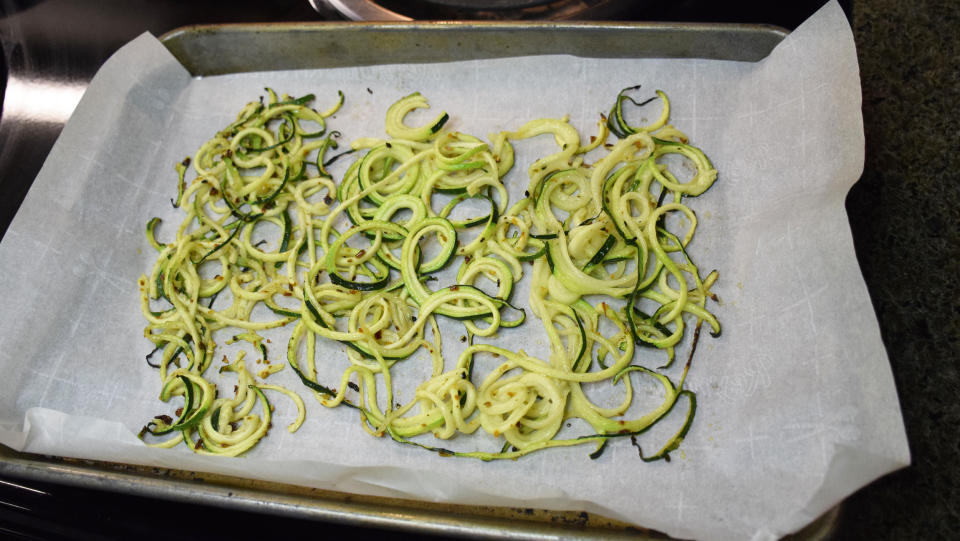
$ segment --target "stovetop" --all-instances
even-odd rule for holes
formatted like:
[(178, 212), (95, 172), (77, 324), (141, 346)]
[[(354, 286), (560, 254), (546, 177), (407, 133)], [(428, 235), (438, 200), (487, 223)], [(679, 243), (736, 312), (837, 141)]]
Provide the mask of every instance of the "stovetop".
[[(328, 9), (319, 14), (320, 0), (273, 0), (269, 2), (245, 0), (215, 0), (187, 3), (179, 0), (100, 0), (94, 3), (65, 0), (0, 0), (0, 35), (3, 51), (0, 79), (2, 113), (0, 125), (0, 238), (5, 232), (53, 144), (93, 75), (111, 53), (146, 30), (157, 36), (187, 24), (247, 22), (317, 21), (339, 16)], [(150, 539), (174, 536), (221, 538), (233, 534), (247, 538), (259, 535), (308, 535), (318, 536), (361, 535), (374, 532), (361, 528), (198, 506), (0, 476), (0, 538), (25, 539)], [(717, 2), (709, 0), (679, 0), (672, 2), (622, 2), (602, 15), (616, 20), (765, 23), (793, 29), (823, 4), (823, 0), (799, 0), (788, 4), (769, 2)], [(439, 11), (426, 11), (423, 6), (407, 10), (420, 17), (440, 18), (475, 2), (470, 0), (426, 0), (443, 5)], [(375, 532), (378, 536), (396, 540), (414, 536), (400, 532)], [(534, 10), (558, 1), (519, 0)], [(397, 9), (401, 2), (383, 0), (385, 6)], [(850, 1), (840, 3), (850, 15)], [(203, 520), (180, 520), (189, 515)]]

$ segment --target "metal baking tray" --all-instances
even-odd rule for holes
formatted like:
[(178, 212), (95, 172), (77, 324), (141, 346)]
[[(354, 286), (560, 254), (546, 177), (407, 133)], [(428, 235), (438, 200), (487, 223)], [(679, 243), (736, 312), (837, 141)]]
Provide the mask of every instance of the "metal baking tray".
[[(752, 61), (762, 60), (788, 33), (772, 26), (730, 24), (465, 22), (417, 23), (294, 23), (186, 26), (161, 36), (160, 41), (195, 76), (271, 70), (312, 69), (392, 63), (448, 62), (542, 54), (563, 54), (599, 58), (695, 58)], [(7, 476), (278, 515), (449, 537), (531, 539), (553, 539), (570, 536), (597, 539), (669, 539), (662, 534), (580, 511), (555, 511), (430, 503), (355, 495), (211, 474), (19, 453), (0, 445), (0, 473)], [(817, 540), (827, 538), (834, 529), (840, 510), (837, 506), (789, 539)]]

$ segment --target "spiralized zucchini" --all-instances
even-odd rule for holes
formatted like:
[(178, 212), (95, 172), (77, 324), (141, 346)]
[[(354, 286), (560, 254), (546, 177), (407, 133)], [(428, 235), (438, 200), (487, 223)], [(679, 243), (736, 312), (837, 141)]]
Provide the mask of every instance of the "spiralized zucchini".
[[(192, 162), (198, 179), (186, 186), (181, 165), (177, 203), (188, 213), (173, 242), (164, 244), (155, 239), (156, 218), (147, 224), (148, 239), (161, 254), (152, 274), (140, 280), (148, 338), (158, 346), (163, 400), (182, 394), (185, 404), (175, 420), (158, 415), (144, 430), (156, 435), (178, 433), (158, 445), (186, 442), (197, 451), (237, 455), (264, 436), (270, 415), (263, 388), (297, 396), (286, 389), (255, 383), (241, 357), (224, 367), (240, 376), (234, 399), (220, 399), (204, 376), (217, 347), (211, 333), (224, 327), (240, 327), (241, 338), (267, 354), (258, 331), (292, 325), (286, 361), (324, 407), (345, 405), (358, 411), (365, 431), (440, 453), (488, 460), (518, 457), (540, 449), (594, 443), (597, 458), (610, 438), (643, 434), (681, 403), (687, 405), (682, 425), (657, 452), (640, 456), (645, 460), (669, 459), (693, 422), (697, 397), (684, 386), (703, 321), (718, 335), (720, 324), (706, 306), (717, 271), (701, 276), (688, 251), (698, 220), (683, 199), (704, 193), (718, 175), (707, 157), (670, 124), (667, 94), (656, 92), (663, 105), (659, 118), (645, 127), (626, 123), (624, 104), (643, 105), (626, 96), (634, 87), (623, 90), (587, 145), (567, 119), (537, 119), (486, 140), (445, 128), (449, 117), (444, 111), (422, 126), (406, 125), (407, 113), (430, 105), (419, 92), (401, 98), (386, 111), (386, 139), (368, 138), (354, 140), (355, 158), (335, 185), (323, 164), (326, 150), (337, 146), (333, 134), (324, 136), (324, 115), (306, 107), (307, 100), (271, 95), (268, 104), (250, 103), (232, 125), (201, 147)], [(525, 274), (530, 274), (529, 312), (541, 321), (550, 349), (546, 359), (497, 346), (498, 333), (526, 324), (527, 311), (512, 304), (511, 293)], [(514, 164), (514, 142), (550, 134), (559, 148), (529, 165), (526, 197), (512, 203), (503, 180)], [(432, 370), (406, 403), (397, 403), (393, 369), (423, 349), (432, 360)], [(349, 365), (334, 387), (318, 381), (317, 338), (346, 343)], [(451, 451), (421, 436), (445, 440), (480, 429), (501, 441), (497, 450)], [(444, 355), (438, 317), (462, 321), (469, 344), (455, 361)], [(645, 378), (661, 388), (660, 403), (637, 414), (631, 377)], [(275, 251), (265, 251), (252, 241), (255, 226), (267, 222), (284, 231)], [(677, 382), (666, 375), (691, 320), (694, 328), (688, 357)], [(609, 385), (624, 397), (613, 407), (600, 406), (586, 395), (587, 385)], [(277, 314), (274, 320), (252, 322), (249, 315), (259, 302)], [(592, 428), (579, 436), (559, 436), (573, 418)], [(218, 292), (229, 289), (232, 305), (216, 310), (211, 307)], [(221, 272), (213, 279), (201, 277), (200, 265), (216, 262)], [(636, 354), (637, 345), (662, 350), (666, 360)], [(456, 275), (449, 283), (435, 283), (448, 266)], [(250, 414), (256, 400), (262, 402), (263, 419)], [(312, 132), (300, 125), (304, 119), (321, 126)], [(151, 308), (161, 298), (170, 305), (165, 311)], [(460, 219), (464, 209), (479, 214)], [(670, 230), (685, 221), (685, 230)]]
[[(150, 274), (139, 279), (142, 311), (148, 322), (144, 335), (157, 346), (146, 361), (158, 369), (162, 384), (160, 398), (166, 402), (178, 396), (184, 398), (176, 419), (158, 414), (139, 434), (161, 436), (154, 446), (171, 447), (183, 442), (196, 452), (234, 456), (249, 450), (268, 432), (272, 409), (264, 390), (282, 393), (292, 399), (299, 415), (288, 430), (295, 431), (304, 421), (305, 408), (300, 397), (286, 388), (257, 381), (283, 368), (282, 364), (270, 365), (261, 331), (286, 325), (298, 319), (299, 312), (282, 308), (275, 298), (289, 295), (297, 285), (298, 260), (307, 247), (309, 222), (290, 217), (294, 208), (315, 216), (330, 211), (325, 202), (306, 202), (317, 194), (336, 190), (322, 163), (327, 150), (337, 147), (338, 132), (326, 132), (326, 121), (343, 103), (342, 93), (333, 107), (321, 114), (308, 106), (315, 96), (279, 97), (268, 88), (268, 100), (248, 103), (233, 122), (202, 146), (194, 156), (177, 164), (178, 192), (173, 204), (187, 213), (171, 242), (161, 244), (154, 235), (160, 218), (152, 218), (147, 225), (147, 238), (160, 255)], [(207, 379), (217, 346), (214, 332), (237, 328), (239, 332), (225, 342), (246, 341), (261, 355), (257, 363), (267, 363), (257, 376), (246, 369), (243, 350), (218, 371), (237, 373), (233, 399), (220, 398), (215, 384)], [(252, 241), (255, 228), (270, 223), (282, 232), (275, 251), (261, 251), (261, 243)], [(262, 303), (278, 315), (271, 321), (254, 321), (253, 310)], [(188, 186), (185, 175), (191, 165), (197, 176)]]

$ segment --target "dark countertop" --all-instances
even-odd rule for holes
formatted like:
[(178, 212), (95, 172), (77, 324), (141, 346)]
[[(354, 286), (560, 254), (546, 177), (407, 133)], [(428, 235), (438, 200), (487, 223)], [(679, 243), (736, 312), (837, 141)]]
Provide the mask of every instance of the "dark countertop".
[(841, 520), (840, 539), (956, 539), (960, 531), (960, 437), (960, 405), (956, 400), (960, 384), (960, 134), (960, 3), (952, 0), (923, 0), (919, 1), (876, 0), (854, 3), (853, 24), (861, 70), (866, 151), (865, 172), (848, 196), (847, 203), (858, 259), (872, 298), (897, 385), (914, 464), (864, 488), (847, 501)]
[[(847, 204), (858, 257), (877, 315), (898, 388), (914, 465), (879, 480), (850, 497), (843, 506), (836, 539), (953, 539), (960, 528), (960, 471), (958, 467), (960, 406), (954, 399), (960, 389), (960, 157), (960, 95), (960, 3), (953, 0), (873, 0), (853, 3), (852, 20), (861, 68), (866, 149), (864, 176), (848, 195)], [(85, 2), (0, 0), (0, 32), (4, 49), (4, 70), (53, 68), (55, 80), (85, 82), (112, 51), (145, 29), (158, 34), (182, 24), (193, 5), (181, 2), (100, 2), (95, 9)], [(63, 123), (41, 119), (11, 138), (9, 117), (0, 127), (0, 233), (4, 231)], [(47, 517), (25, 516), (0, 505), (0, 536), (26, 524), (40, 539), (71, 538), (70, 513), (62, 513), (59, 526), (41, 527)], [(105, 29), (126, 28), (128, 32), (109, 32), (92, 42), (82, 24), (51, 24), (11, 30), (8, 17), (30, 10), (48, 10), (45, 16), (80, 22), (99, 9), (98, 23)], [(758, 2), (742, 2), (738, 7), (698, 11), (703, 20), (736, 20), (790, 25), (783, 12), (763, 16)], [(263, 21), (240, 0), (208, 2), (203, 14), (190, 22)], [(316, 20), (305, 1), (276, 1), (268, 17), (274, 20)], [(68, 504), (88, 498), (96, 502), (108, 502), (109, 495), (67, 488), (42, 486)], [(287, 531), (330, 535), (348, 531), (302, 522), (281, 523), (278, 518), (262, 531), (282, 527)], [(0, 478), (0, 504), (36, 498), (4, 485)], [(112, 501), (121, 515), (149, 502), (126, 497)], [(20, 41), (29, 31), (41, 38), (26, 49)], [(148, 15), (124, 15), (134, 3)], [(168, 512), (175, 517), (184, 507), (170, 507)], [(132, 532), (115, 523), (112, 532)], [(675, 2), (678, 13), (691, 2)]]

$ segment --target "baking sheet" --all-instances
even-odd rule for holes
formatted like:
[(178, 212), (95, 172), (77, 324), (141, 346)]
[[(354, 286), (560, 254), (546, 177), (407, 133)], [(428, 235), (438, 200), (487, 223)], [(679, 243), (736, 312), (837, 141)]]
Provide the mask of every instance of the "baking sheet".
[[(0, 281), (8, 298), (0, 310), (0, 392), (0, 442), (22, 451), (212, 472), (361, 493), (452, 502), (586, 510), (685, 537), (772, 539), (802, 526), (869, 481), (910, 461), (888, 362), (854, 254), (843, 206), (844, 195), (862, 171), (863, 149), (858, 72), (851, 32), (837, 4), (829, 3), (760, 63), (695, 60), (628, 60), (551, 56), (398, 66), (391, 65), (192, 78), (151, 36), (142, 36), (117, 53), (98, 74), (57, 143), (0, 247)], [(144, 422), (161, 411), (156, 374), (147, 368), (136, 281), (155, 257), (143, 237), (143, 223), (154, 214), (179, 223), (168, 202), (174, 187), (173, 164), (194, 150), (267, 85), (294, 95), (314, 92), (321, 103), (343, 89), (349, 102), (330, 124), (349, 138), (382, 133), (383, 110), (398, 97), (417, 90), (429, 96), (434, 110), (448, 110), (456, 129), (479, 135), (517, 127), (529, 118), (568, 114), (585, 135), (619, 89), (637, 83), (667, 91), (674, 105), (672, 120), (709, 154), (721, 175), (716, 187), (692, 204), (702, 220), (692, 249), (701, 265), (720, 269), (718, 316), (724, 324), (723, 338), (703, 340), (687, 385), (698, 393), (698, 416), (683, 446), (670, 463), (642, 464), (627, 441), (611, 446), (598, 461), (588, 460), (586, 449), (560, 450), (498, 464), (442, 458), (365, 435), (354, 412), (309, 406), (307, 426), (293, 436), (282, 430), (293, 409), (279, 399), (272, 434), (245, 458), (228, 460), (144, 448), (135, 435)], [(521, 162), (510, 178), (522, 193), (525, 168)], [(298, 386), (288, 369), (269, 380)], [(331, 362), (342, 362), (342, 351), (331, 347)]]

